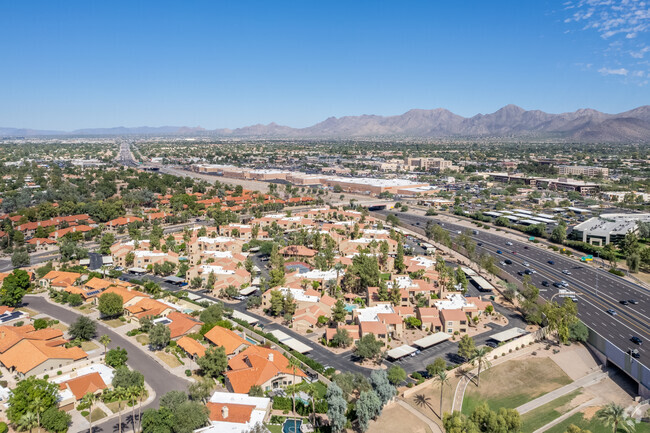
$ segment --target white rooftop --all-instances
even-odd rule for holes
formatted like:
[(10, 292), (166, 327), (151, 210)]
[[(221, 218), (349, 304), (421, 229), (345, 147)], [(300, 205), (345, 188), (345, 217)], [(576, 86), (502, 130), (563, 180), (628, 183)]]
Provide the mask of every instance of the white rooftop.
[[(317, 270), (319, 269), (314, 269), (300, 275), (302, 278), (316, 280), (335, 280), (337, 277), (337, 272), (334, 268), (327, 271)], [(339, 271), (339, 276), (341, 276), (345, 273), (343, 271)]]
[(394, 187), (401, 186), (405, 187), (412, 186), (417, 186), (422, 184), (422, 182), (414, 182), (410, 180), (406, 179), (389, 179), (367, 178), (349, 178), (340, 177), (336, 178), (333, 178), (330, 180), (343, 183), (359, 184), (372, 186), (387, 187)]
[(231, 275), (235, 273), (235, 271), (233, 270), (229, 270), (225, 269), (221, 266), (215, 265), (200, 265), (202, 272), (208, 274), (212, 273), (220, 275)]
[(277, 290), (281, 292), (285, 295), (290, 292), (296, 301), (305, 302), (309, 302), (316, 303), (320, 301), (320, 297), (312, 295), (306, 295), (304, 290), (300, 289), (281, 287), (273, 290)]
[(446, 299), (435, 301), (435, 305), (439, 310), (450, 309), (462, 309), (463, 307), (472, 306), (473, 304), (467, 302), (467, 299), (463, 295), (459, 294), (450, 294), (446, 296)]
[(391, 304), (380, 304), (372, 307), (360, 308), (353, 311), (358, 315), (359, 321), (367, 321), (365, 322), (374, 321), (379, 321), (377, 314), (390, 314), (395, 312)]
[(147, 250), (137, 250), (133, 251), (134, 256), (139, 257), (162, 257), (167, 256), (167, 253), (161, 252), (155, 252)]
[(234, 238), (222, 236), (218, 236), (213, 238), (211, 237), (204, 236), (198, 238), (198, 241), (209, 244), (222, 243), (233, 241), (235, 240)]
[(211, 256), (215, 258), (233, 258), (233, 255), (231, 251), (202, 251), (201, 254)]

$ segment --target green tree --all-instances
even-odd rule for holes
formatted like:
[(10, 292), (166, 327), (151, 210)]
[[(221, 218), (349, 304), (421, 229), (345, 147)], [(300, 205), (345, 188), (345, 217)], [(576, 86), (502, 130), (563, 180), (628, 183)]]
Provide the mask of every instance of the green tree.
[(100, 248), (99, 250), (100, 254), (107, 255), (111, 254), (110, 248), (115, 242), (115, 235), (111, 233), (107, 232), (102, 237), (100, 241)]
[(388, 379), (390, 383), (396, 386), (403, 382), (406, 378), (406, 374), (405, 370), (401, 367), (397, 365), (392, 365), (388, 370), (387, 375), (388, 373)]
[(473, 355), (476, 348), (474, 340), (468, 335), (466, 334), (460, 338), (458, 346), (458, 355), (465, 359), (465, 360), (469, 360)]
[(89, 429), (89, 433), (92, 433), (92, 417), (93, 407), (97, 399), (97, 395), (91, 392), (87, 392), (82, 398), (80, 403), (89, 407), (88, 415)]
[(22, 430), (27, 430), (32, 433), (33, 428), (38, 427), (38, 422), (36, 414), (34, 412), (28, 411), (19, 419), (17, 423), (18, 427)]
[(325, 398), (328, 405), (327, 413), (332, 432), (337, 433), (341, 432), (345, 427), (347, 420), (346, 416), (347, 410), (347, 402), (343, 395), (343, 392), (336, 382), (331, 382), (328, 386)]
[(399, 240), (397, 247), (397, 253), (394, 262), (394, 267), (396, 271), (396, 272), (401, 274), (405, 272), (406, 268), (406, 266), (404, 262), (404, 248), (403, 243)]
[(109, 366), (115, 368), (125, 366), (128, 359), (128, 355), (126, 349), (118, 347), (110, 350), (105, 354), (105, 363)]
[(254, 397), (262, 397), (264, 396), (264, 392), (263, 388), (259, 385), (252, 385), (249, 390), (248, 395)]
[(28, 273), (22, 270), (15, 270), (5, 278), (0, 289), (0, 305), (3, 305), (13, 307), (19, 306), (22, 302), (22, 298), (30, 287), (30, 282)]
[(210, 305), (202, 311), (199, 317), (201, 321), (205, 324), (215, 324), (223, 319), (223, 305), (219, 302), (210, 304)]
[(107, 347), (111, 342), (111, 338), (107, 335), (105, 334), (100, 337), (99, 341), (104, 347), (104, 354), (105, 360), (106, 362)]
[(583, 322), (579, 321), (575, 321), (569, 325), (569, 339), (572, 341), (586, 342), (588, 338), (589, 334), (589, 330)]
[(79, 306), (83, 304), (83, 299), (81, 295), (76, 293), (73, 293), (68, 296), (67, 301), (69, 305), (74, 307)]
[(81, 340), (86, 341), (90, 340), (95, 337), (96, 333), (96, 325), (95, 321), (86, 316), (79, 316), (77, 320), (71, 325), (68, 331), (72, 338)]
[(610, 403), (595, 413), (595, 418), (606, 426), (611, 426), (613, 430), (613, 433), (617, 433), (620, 431), (631, 433), (635, 431), (635, 423), (634, 419), (627, 415), (623, 407), (614, 403)]
[(567, 236), (566, 231), (566, 226), (564, 225), (559, 225), (555, 227), (551, 233), (550, 238), (551, 241), (559, 244), (563, 244), (566, 239)]
[(271, 303), (270, 311), (273, 316), (277, 316), (281, 315), (284, 308), (284, 298), (283, 293), (277, 290), (271, 291), (271, 296), (270, 305)]
[(160, 402), (160, 408), (164, 407), (174, 412), (179, 406), (188, 401), (188, 395), (182, 391), (178, 390), (173, 390), (166, 393), (161, 397)]
[(227, 369), (227, 359), (224, 347), (222, 345), (217, 347), (211, 347), (207, 349), (204, 356), (198, 358), (197, 362), (204, 376), (214, 378), (219, 376)]
[(27, 251), (23, 249), (15, 250), (11, 257), (12, 268), (26, 267), (30, 265), (30, 257)]
[(34, 319), (33, 325), (35, 329), (35, 330), (39, 330), (44, 329), (48, 327), (48, 322), (46, 319), (40, 318), (35, 320)]
[[(382, 407), (385, 405), (396, 395), (397, 391), (394, 385), (390, 383), (386, 370), (373, 370), (370, 376), (370, 381), (372, 386), (374, 390), (378, 396), (381, 402)], [(381, 408), (380, 411), (381, 414)]]
[(8, 400), (9, 406), (6, 413), (8, 420), (17, 425), (22, 416), (29, 412), (33, 413), (36, 420), (37, 416), (37, 412), (34, 408), (34, 401), (39, 401), (39, 415), (48, 409), (56, 406), (58, 397), (58, 387), (54, 384), (50, 383), (43, 379), (37, 379), (33, 375), (19, 382), (13, 390)]
[(209, 423), (208, 410), (204, 405), (197, 402), (187, 401), (173, 411), (173, 425), (172, 429), (174, 433), (192, 433), (197, 429), (204, 426)]
[(134, 386), (144, 386), (144, 376), (139, 371), (131, 370), (127, 366), (123, 366), (115, 369), (113, 378), (111, 383), (114, 389), (118, 388), (127, 389)]
[(170, 341), (170, 337), (171, 331), (166, 325), (162, 323), (158, 323), (151, 328), (149, 332), (149, 343), (153, 350), (158, 350), (162, 349), (168, 345)]
[(356, 403), (356, 410), (360, 432), (364, 432), (368, 429), (369, 421), (379, 415), (381, 411), (381, 401), (375, 391), (363, 391)]
[(118, 293), (103, 293), (99, 298), (98, 304), (98, 308), (102, 315), (106, 317), (113, 317), (121, 315), (123, 312), (123, 298)]
[(373, 334), (368, 333), (361, 338), (357, 343), (354, 351), (357, 356), (365, 360), (377, 358), (381, 353), (382, 342), (377, 340)]
[(41, 418), (42, 427), (49, 432), (60, 433), (65, 433), (68, 429), (71, 422), (71, 415), (66, 412), (62, 410), (59, 410), (55, 407), (49, 407), (43, 414)]
[(334, 347), (349, 347), (352, 342), (352, 338), (347, 330), (342, 328), (337, 329), (335, 334), (332, 338), (331, 342)]
[(347, 312), (345, 309), (345, 305), (342, 299), (338, 299), (335, 304), (332, 310), (332, 321), (337, 322), (335, 323), (340, 323), (344, 321), (346, 316), (347, 316)]
[(426, 370), (429, 376), (429, 377), (433, 377), (437, 375), (440, 371), (445, 371), (447, 366), (447, 365), (446, 361), (442, 358), (439, 357), (435, 359), (433, 363), (431, 363), (426, 366)]
[(483, 346), (485, 347), (480, 347), (475, 349), (473, 356), (473, 360), (478, 364), (477, 381), (477, 387), (481, 386), (480, 385), (480, 375), (483, 367), (488, 368), (491, 366), (490, 362), (488, 359), (488, 355), (490, 351), (487, 347)]
[(159, 410), (150, 409), (145, 410), (141, 418), (141, 428), (143, 433), (172, 433), (172, 431), (174, 416), (170, 410), (162, 406)]

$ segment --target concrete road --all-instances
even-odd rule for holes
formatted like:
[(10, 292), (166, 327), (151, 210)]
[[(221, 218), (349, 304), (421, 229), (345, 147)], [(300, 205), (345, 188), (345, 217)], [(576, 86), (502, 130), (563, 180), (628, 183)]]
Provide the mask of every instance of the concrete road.
[[(129, 367), (142, 373), (146, 381), (156, 394), (155, 399), (141, 409), (157, 408), (161, 396), (170, 391), (175, 390), (186, 391), (189, 382), (171, 373), (160, 365), (147, 354), (143, 352), (143, 348), (124, 337), (102, 323), (98, 323), (97, 330), (98, 335), (107, 335), (112, 339), (109, 348), (121, 347), (128, 351), (128, 363)], [(69, 324), (73, 323), (81, 314), (72, 311), (51, 303), (42, 297), (36, 296), (25, 296), (23, 302), (30, 308)], [(110, 433), (118, 431), (118, 420), (110, 420), (93, 427), (96, 431)], [(131, 426), (124, 419), (130, 419), (130, 413), (122, 416), (123, 424), (123, 430), (127, 431)]]
[[(638, 349), (641, 354), (640, 362), (647, 366), (650, 361), (650, 350), (647, 346), (634, 344), (629, 340), (635, 335), (646, 341), (650, 340), (650, 291), (643, 287), (616, 276), (602, 269), (559, 254), (528, 241), (511, 239), (493, 230), (478, 229), (478, 235), (470, 235), (478, 243), (477, 252), (489, 254), (495, 258), (495, 264), (511, 276), (513, 280), (522, 280), (523, 276), (517, 274), (527, 268), (537, 271), (531, 277), (532, 281), (540, 290), (540, 296), (548, 300), (562, 301), (558, 296), (559, 290), (553, 286), (554, 282), (566, 281), (569, 289), (575, 291), (578, 301), (578, 315), (583, 322), (623, 351), (633, 348)], [(398, 215), (401, 221), (419, 229), (424, 229), (427, 223), (443, 223), (442, 227), (450, 232), (452, 239), (457, 236), (457, 232), (467, 230), (467, 227), (440, 220), (436, 218), (404, 213)], [(634, 299), (638, 304), (622, 305), (619, 301)], [(512, 261), (511, 265), (499, 263), (507, 259)], [(606, 312), (610, 309), (616, 311), (616, 316)], [(386, 215), (388, 211), (377, 212)], [(547, 282), (548, 286), (542, 284), (543, 280)]]

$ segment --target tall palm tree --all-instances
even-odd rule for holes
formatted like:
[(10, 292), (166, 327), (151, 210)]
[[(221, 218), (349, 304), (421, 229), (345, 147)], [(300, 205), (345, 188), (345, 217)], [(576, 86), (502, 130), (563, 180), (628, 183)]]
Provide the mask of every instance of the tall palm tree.
[(128, 401), (131, 405), (132, 413), (132, 419), (133, 433), (135, 433), (136, 429), (135, 424), (136, 424), (135, 419), (135, 406), (139, 396), (140, 392), (139, 386), (129, 386), (126, 391)]
[(305, 383), (303, 388), (306, 393), (310, 396), (312, 408), (312, 424), (315, 424), (316, 419), (315, 412), (315, 400), (317, 393), (317, 389), (314, 383)]
[(29, 430), (30, 433), (32, 432), (32, 429), (38, 425), (38, 420), (36, 414), (33, 412), (29, 411), (22, 415), (18, 422), (18, 426), (22, 429)]
[(288, 359), (288, 363), (287, 367), (292, 369), (293, 374), (293, 378), (291, 390), (292, 396), (293, 413), (294, 419), (294, 432), (297, 431), (297, 420), (295, 406), (295, 384), (296, 370), (300, 367), (300, 363), (295, 357), (291, 357)]
[(477, 362), (478, 364), (477, 383), (477, 387), (481, 386), (480, 385), (480, 375), (483, 367), (488, 368), (492, 365), (491, 364), (487, 356), (490, 350), (486, 347), (480, 347), (475, 350), (473, 360)]
[(126, 388), (122, 387), (116, 387), (112, 393), (113, 398), (116, 398), (118, 402), (118, 422), (119, 424), (118, 429), (119, 433), (122, 433), (121, 411), (122, 405), (123, 400), (127, 398), (127, 392)]
[(44, 405), (43, 400), (41, 397), (37, 396), (32, 399), (32, 401), (30, 405), (33, 410), (33, 412), (36, 416), (37, 424), (39, 427), (41, 426), (40, 421), (40, 416), (44, 411), (46, 409)]
[(91, 392), (88, 392), (82, 397), (81, 402), (82, 404), (90, 406), (89, 407), (89, 413), (88, 417), (89, 425), (89, 433), (92, 433), (92, 418), (93, 406), (95, 402), (97, 399), (97, 395)]
[(107, 347), (111, 342), (111, 340), (109, 336), (105, 334), (100, 337), (99, 341), (104, 347), (104, 363), (106, 360)]
[(138, 385), (139, 392), (138, 397), (139, 401), (138, 416), (138, 420), (141, 428), (142, 417), (141, 416), (141, 410), (143, 398), (147, 395), (146, 387), (144, 385), (140, 385), (139, 387)]
[(440, 382), (440, 409), (439, 416), (441, 420), (442, 418), (443, 396), (444, 387), (445, 385), (449, 385), (449, 378), (446, 371), (442, 370), (437, 373), (436, 378), (437, 381)]
[(625, 409), (619, 405), (614, 403), (610, 403), (595, 413), (596, 419), (607, 426), (613, 426), (613, 433), (617, 433), (620, 430), (627, 433), (633, 433), (635, 430), (635, 423), (634, 419), (625, 413)]

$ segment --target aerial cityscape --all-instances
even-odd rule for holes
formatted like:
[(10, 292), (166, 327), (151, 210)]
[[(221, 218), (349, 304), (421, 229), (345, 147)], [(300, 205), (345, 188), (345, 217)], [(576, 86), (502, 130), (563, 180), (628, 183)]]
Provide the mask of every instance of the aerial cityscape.
[(0, 432), (137, 433), (650, 433), (650, 4), (640, 0), (592, 0), (461, 2), (257, 2), (46, 2), (29, 0), (3, 4), (0, 32), (3, 47), (0, 100)]

